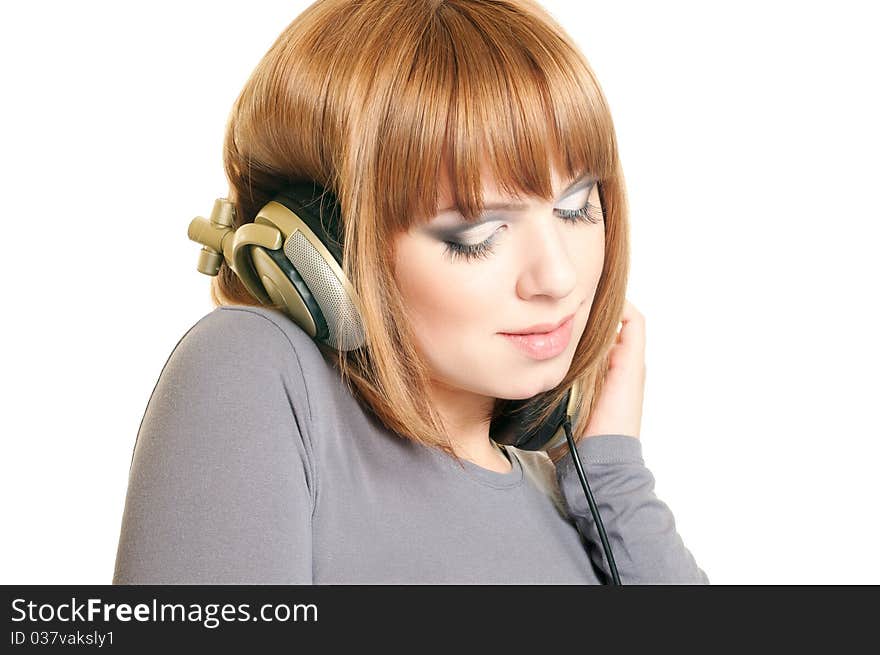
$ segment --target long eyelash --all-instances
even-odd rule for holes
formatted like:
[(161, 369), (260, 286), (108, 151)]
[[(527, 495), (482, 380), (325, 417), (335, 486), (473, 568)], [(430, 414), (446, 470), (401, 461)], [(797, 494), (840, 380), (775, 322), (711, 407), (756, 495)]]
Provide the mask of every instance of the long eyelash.
[(494, 236), (485, 241), (474, 245), (469, 245), (452, 242), (444, 242), (445, 246), (445, 253), (449, 255), (454, 262), (460, 256), (469, 261), (488, 257), (493, 251)]
[[(445, 241), (446, 248), (445, 252), (454, 261), (459, 257), (463, 257), (467, 261), (487, 258), (493, 251), (495, 235), (478, 244), (470, 245)], [(600, 207), (588, 202), (585, 206), (577, 210), (554, 209), (558, 216), (571, 223), (585, 223), (594, 224), (602, 222), (604, 218)]]
[(561, 217), (568, 219), (574, 219), (575, 222), (583, 222), (595, 224), (603, 221), (603, 215), (599, 206), (594, 205), (588, 201), (585, 206), (577, 210), (573, 210), (555, 209)]

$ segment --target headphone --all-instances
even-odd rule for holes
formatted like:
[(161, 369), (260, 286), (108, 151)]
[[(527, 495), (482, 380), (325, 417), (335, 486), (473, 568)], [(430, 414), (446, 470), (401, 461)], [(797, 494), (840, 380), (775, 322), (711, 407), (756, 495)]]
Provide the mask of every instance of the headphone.
[[(362, 321), (358, 295), (342, 269), (342, 234), (339, 201), (332, 191), (310, 180), (293, 182), (262, 207), (253, 221), (234, 229), (235, 207), (225, 198), (216, 199), (209, 219), (197, 215), (189, 224), (188, 238), (203, 245), (199, 255), (197, 271), (216, 277), (224, 260), (251, 294), (264, 305), (275, 307), (290, 318), (313, 339), (343, 352), (369, 345)], [(492, 419), (489, 437), (496, 442), (527, 450), (549, 450), (567, 441), (592, 513), (597, 525), (615, 585), (620, 583), (606, 534), (584, 473), (571, 433), (572, 420), (576, 422), (582, 399), (582, 384), (576, 379), (561, 403), (554, 410), (547, 422), (528, 432), (524, 425), (534, 416), (524, 400), (507, 402), (514, 410)]]

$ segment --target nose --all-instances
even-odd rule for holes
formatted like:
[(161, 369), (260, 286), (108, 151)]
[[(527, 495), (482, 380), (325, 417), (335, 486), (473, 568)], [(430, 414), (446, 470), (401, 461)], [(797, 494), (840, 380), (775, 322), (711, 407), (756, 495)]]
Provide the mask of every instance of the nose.
[(577, 269), (574, 262), (575, 253), (570, 251), (571, 246), (560, 220), (550, 210), (546, 213), (549, 219), (543, 214), (528, 222), (528, 233), (523, 235), (522, 254), (523, 264), (517, 284), (518, 295), (526, 300), (536, 295), (546, 295), (559, 298), (567, 297), (577, 285)]

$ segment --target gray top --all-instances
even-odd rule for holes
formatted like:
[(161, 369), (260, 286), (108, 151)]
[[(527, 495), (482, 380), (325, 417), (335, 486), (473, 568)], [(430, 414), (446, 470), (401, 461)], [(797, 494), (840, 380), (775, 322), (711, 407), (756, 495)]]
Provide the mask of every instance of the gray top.
[[(112, 584), (538, 584), (596, 584), (610, 579), (598, 534), (569, 452), (556, 467), (545, 453), (504, 447), (513, 470), (502, 474), (465, 461), (463, 468), (441, 451), (416, 444), (389, 431), (355, 400), (330, 362), (301, 328), (281, 313), (264, 307), (228, 306), (213, 309), (187, 331), (170, 354), (147, 405), (133, 452)], [(709, 583), (678, 535), (671, 510), (653, 494), (654, 478), (642, 461), (640, 439), (625, 435), (603, 435), (583, 439), (578, 447), (623, 584)]]

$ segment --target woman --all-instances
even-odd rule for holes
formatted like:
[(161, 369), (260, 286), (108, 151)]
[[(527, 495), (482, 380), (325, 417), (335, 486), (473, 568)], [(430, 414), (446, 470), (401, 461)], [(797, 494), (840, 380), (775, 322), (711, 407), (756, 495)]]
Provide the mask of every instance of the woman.
[[(233, 229), (248, 223), (294, 181), (310, 180), (332, 196), (341, 217), (342, 269), (355, 294), (366, 347), (334, 347), (303, 329), (305, 323), (264, 300), (221, 256), (211, 285), (215, 309), (194, 325), (172, 351), (151, 396), (136, 440), (114, 576), (117, 583), (602, 583), (611, 571), (565, 442), (543, 451), (500, 445), (490, 437), (491, 422), (526, 402), (543, 420), (580, 384), (583, 408), (571, 425), (622, 583), (709, 582), (678, 536), (670, 509), (653, 494), (653, 477), (642, 461), (639, 437), (644, 376), (644, 318), (624, 299), (628, 267), (627, 208), (614, 131), (606, 101), (585, 59), (555, 21), (530, 0), (405, 2), (318, 0), (291, 23), (264, 56), (235, 103), (227, 128), (224, 152)], [(548, 336), (510, 336), (560, 327)]]

